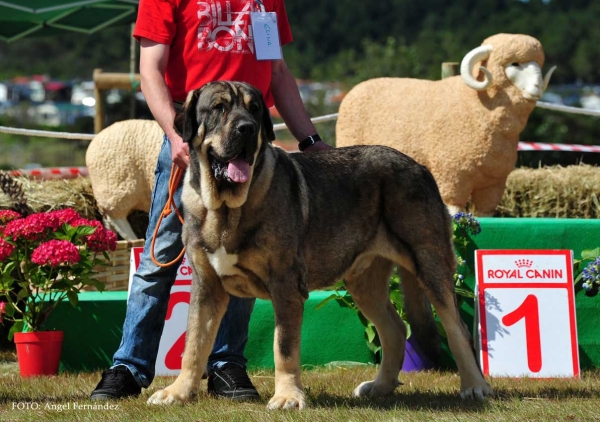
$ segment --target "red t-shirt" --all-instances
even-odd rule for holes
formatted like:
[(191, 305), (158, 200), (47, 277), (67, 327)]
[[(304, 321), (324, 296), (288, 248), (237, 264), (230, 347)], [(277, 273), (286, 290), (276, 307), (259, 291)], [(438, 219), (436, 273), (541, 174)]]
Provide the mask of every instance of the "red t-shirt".
[(174, 101), (184, 101), (188, 92), (198, 88), (208, 82), (218, 80), (231, 80), (247, 82), (260, 89), (269, 108), (273, 102), (270, 88), (271, 78), (271, 60), (256, 60), (249, 12), (262, 10), (259, 3), (264, 4), (264, 11), (277, 13), (277, 17), (280, 41), (283, 46), (293, 40), (283, 0), (231, 0), (141, 0), (134, 32), (135, 39), (146, 38), (159, 43), (170, 45), (170, 53), (166, 71), (165, 80)]

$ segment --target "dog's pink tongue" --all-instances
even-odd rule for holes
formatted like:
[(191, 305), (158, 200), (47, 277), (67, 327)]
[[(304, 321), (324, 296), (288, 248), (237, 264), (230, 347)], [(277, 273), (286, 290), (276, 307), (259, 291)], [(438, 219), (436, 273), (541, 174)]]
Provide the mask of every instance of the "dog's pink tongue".
[(249, 163), (241, 157), (237, 157), (228, 163), (228, 172), (229, 178), (233, 181), (237, 183), (243, 183), (247, 181), (249, 177), (250, 172)]

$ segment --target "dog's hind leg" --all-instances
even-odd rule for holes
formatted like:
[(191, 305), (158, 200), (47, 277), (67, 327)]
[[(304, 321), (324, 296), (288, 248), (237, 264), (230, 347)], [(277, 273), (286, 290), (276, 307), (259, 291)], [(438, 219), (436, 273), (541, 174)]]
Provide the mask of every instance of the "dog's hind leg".
[(437, 244), (422, 244), (413, 249), (420, 284), (436, 311), (447, 334), (450, 349), (455, 359), (461, 378), (461, 397), (481, 399), (486, 395), (492, 395), (492, 389), (483, 377), (482, 373), (477, 364), (470, 334), (460, 316), (453, 285), (454, 257), (443, 255), (453, 253), (450, 247), (446, 252)]
[(403, 363), (407, 330), (405, 325), (397, 313), (389, 298), (388, 281), (392, 271), (394, 264), (385, 258), (377, 256), (373, 258), (370, 265), (355, 265), (345, 276), (345, 281), (347, 288), (363, 315), (375, 325), (380, 338), (382, 350), (382, 360), (379, 371), (375, 380), (362, 382), (353, 392), (353, 396), (382, 396), (390, 394), (399, 385), (398, 376)]

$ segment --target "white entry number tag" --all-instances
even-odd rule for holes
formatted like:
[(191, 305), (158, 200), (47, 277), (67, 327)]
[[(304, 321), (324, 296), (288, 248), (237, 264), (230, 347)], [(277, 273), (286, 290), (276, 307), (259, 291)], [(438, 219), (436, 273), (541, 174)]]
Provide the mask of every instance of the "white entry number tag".
[(282, 51), (279, 36), (277, 22), (277, 17), (275, 12), (251, 12), (251, 18), (255, 47), (255, 52), (257, 60), (277, 60), (282, 59)]

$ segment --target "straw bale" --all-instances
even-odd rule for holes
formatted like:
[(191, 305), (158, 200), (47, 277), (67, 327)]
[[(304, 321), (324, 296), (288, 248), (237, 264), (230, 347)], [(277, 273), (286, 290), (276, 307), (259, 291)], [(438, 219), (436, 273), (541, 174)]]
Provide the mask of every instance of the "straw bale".
[[(42, 180), (32, 179), (22, 176), (13, 178), (21, 184), (28, 206), (34, 212), (41, 212), (71, 207), (85, 218), (94, 219), (100, 219), (100, 215), (94, 198), (90, 181), (88, 177), (79, 177), (71, 179), (64, 179)], [(14, 206), (13, 200), (8, 196), (4, 192), (0, 191), (0, 209), (12, 209)]]
[(543, 217), (566, 218), (600, 218), (600, 168), (594, 166), (581, 164), (564, 167), (560, 166), (551, 166), (534, 169), (528, 168), (518, 168), (511, 172), (507, 180), (506, 188), (502, 199), (496, 211), (496, 216), (505, 217)]

